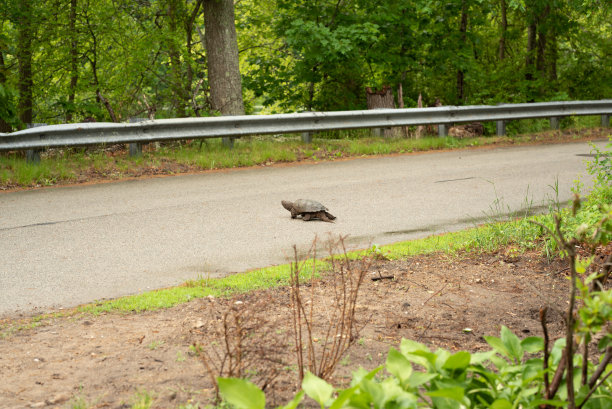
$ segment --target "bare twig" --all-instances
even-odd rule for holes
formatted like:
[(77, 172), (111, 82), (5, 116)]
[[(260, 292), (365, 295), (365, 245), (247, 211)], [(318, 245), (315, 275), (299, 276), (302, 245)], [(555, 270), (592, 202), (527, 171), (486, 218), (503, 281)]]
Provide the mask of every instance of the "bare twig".
[(442, 292), (448, 285), (448, 283), (445, 283), (443, 287), (439, 290), (433, 294), (422, 303), (422, 305), (424, 305), (431, 299)]
[(606, 349), (606, 353), (604, 357), (595, 371), (589, 380), (588, 384), (589, 388), (593, 388), (598, 379), (605, 370), (607, 366), (612, 360), (612, 346), (608, 346)]
[(544, 353), (543, 368), (544, 372), (543, 374), (544, 378), (545, 398), (547, 400), (551, 399), (548, 369), (549, 353), (549, 337), (548, 330), (546, 324), (546, 316), (548, 308), (544, 307), (540, 309), (540, 320), (543, 331), (544, 337)]
[[(337, 241), (329, 241), (330, 262), (333, 270), (329, 276), (333, 292), (330, 308), (325, 309), (328, 314), (321, 339), (315, 338), (315, 329), (314, 305), (317, 301), (314, 296), (314, 292), (318, 284), (312, 276), (310, 285), (310, 306), (308, 310), (303, 301), (304, 293), (300, 291), (299, 274), (300, 265), (297, 259), (297, 251), (294, 250), (296, 261), (291, 283), (292, 297), (292, 315), (300, 381), (306, 366), (314, 374), (324, 379), (330, 379), (338, 363), (346, 351), (357, 339), (355, 325), (356, 305), (359, 289), (368, 270), (371, 260), (353, 261), (349, 260), (342, 235)], [(313, 254), (313, 264), (316, 259), (316, 246), (314, 242), (309, 254)], [(341, 252), (345, 255), (339, 258), (334, 255), (336, 251)], [(303, 350), (307, 350), (307, 363), (303, 356)], [(355, 263), (362, 263), (359, 267), (355, 267)]]
[(604, 377), (599, 380), (600, 381), (590, 389), (588, 393), (585, 397), (581, 404), (577, 407), (577, 409), (581, 409), (591, 396), (606, 380), (611, 374), (612, 376), (612, 371), (609, 371)]
[(371, 280), (374, 281), (378, 281), (387, 279), (391, 279), (391, 280), (395, 278), (395, 276), (393, 275), (388, 275), (382, 276), (384, 275), (380, 275), (377, 277), (371, 277)]

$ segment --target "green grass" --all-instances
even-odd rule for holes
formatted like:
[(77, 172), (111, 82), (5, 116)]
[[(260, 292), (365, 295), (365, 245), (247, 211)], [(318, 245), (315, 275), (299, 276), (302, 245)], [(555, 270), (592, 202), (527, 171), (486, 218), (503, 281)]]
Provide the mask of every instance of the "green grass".
[[(181, 286), (168, 288), (120, 298), (108, 301), (89, 304), (78, 308), (79, 312), (98, 314), (111, 311), (128, 312), (136, 312), (166, 308), (198, 298), (210, 296), (217, 297), (227, 297), (256, 290), (265, 289), (286, 285), (290, 282), (291, 264), (284, 264), (235, 274), (221, 278), (201, 278), (189, 281)], [(311, 260), (301, 264), (300, 272), (303, 279), (310, 277), (314, 271), (316, 277), (331, 267), (324, 261), (317, 261), (314, 269)]]

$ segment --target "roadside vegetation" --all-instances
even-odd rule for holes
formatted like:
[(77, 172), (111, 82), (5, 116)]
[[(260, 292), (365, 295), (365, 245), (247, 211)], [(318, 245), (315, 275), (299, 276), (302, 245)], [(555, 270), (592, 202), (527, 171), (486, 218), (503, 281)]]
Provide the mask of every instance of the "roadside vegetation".
[[(536, 245), (566, 260), (571, 281), (565, 317), (565, 338), (550, 339), (547, 328), (547, 306), (538, 311), (544, 337), (531, 336), (521, 339), (502, 324), (500, 336), (483, 336), (491, 350), (475, 353), (464, 351), (432, 350), (422, 343), (403, 338), (398, 349), (390, 347), (385, 364), (369, 371), (361, 369), (354, 372), (349, 386), (336, 388), (330, 383), (331, 375), (315, 366), (317, 353), (324, 357), (329, 346), (335, 347), (336, 343), (326, 339), (320, 348), (315, 348), (306, 314), (299, 297), (297, 277), (292, 283), (292, 293), (298, 301), (292, 301), (301, 389), (282, 409), (297, 408), (307, 396), (322, 408), (410, 408), (429, 407), (439, 409), (478, 408), (511, 409), (518, 408), (603, 408), (612, 405), (612, 333), (609, 328), (612, 317), (612, 291), (606, 283), (612, 270), (612, 254), (607, 254), (601, 268), (591, 269), (597, 247), (610, 243), (612, 236), (612, 163), (609, 150), (603, 153), (594, 147), (594, 159), (587, 167), (595, 179), (595, 187), (584, 202), (580, 201), (578, 181), (572, 207), (564, 209), (553, 203), (549, 214), (522, 218), (504, 223), (490, 224), (471, 231), (478, 233), (459, 242), (456, 247), (470, 251), (487, 251), (481, 239), (491, 240), (492, 248), (516, 244), (516, 252)], [(241, 377), (226, 376), (221, 370), (218, 374), (216, 386), (222, 403), (238, 409), (262, 409), (266, 407), (266, 395), (255, 384)], [(374, 247), (369, 254), (374, 257), (388, 257), (409, 254), (411, 250), (407, 242), (381, 249)], [(354, 281), (344, 280), (353, 289), (362, 276), (361, 269), (348, 272)], [(345, 314), (339, 314), (335, 325), (352, 329), (352, 320), (345, 324)], [(350, 329), (348, 334), (332, 332), (332, 338), (352, 339)], [(308, 333), (300, 331), (302, 312)], [(309, 363), (304, 364), (303, 350), (308, 350)], [(293, 271), (299, 271), (297, 259)], [(452, 252), (454, 248), (447, 245), (445, 249)]]
[(461, 139), (450, 137), (441, 138), (432, 136), (420, 139), (372, 137), (371, 130), (332, 131), (315, 134), (312, 143), (303, 143), (299, 135), (274, 135), (243, 138), (235, 140), (233, 149), (226, 148), (219, 139), (185, 141), (162, 144), (150, 144), (144, 147), (142, 156), (130, 157), (125, 145), (118, 145), (83, 148), (52, 149), (42, 152), (40, 162), (27, 162), (24, 152), (10, 152), (0, 153), (0, 190), (71, 184), (198, 172), (253, 166), (267, 166), (280, 163), (309, 162), (325, 161), (368, 156), (478, 147), (580, 140), (607, 137), (609, 132), (600, 128), (594, 128), (599, 125), (600, 117), (579, 117), (565, 120), (567, 128), (561, 131), (544, 131), (548, 125), (548, 120), (517, 121), (508, 127), (508, 137), (482, 136)]

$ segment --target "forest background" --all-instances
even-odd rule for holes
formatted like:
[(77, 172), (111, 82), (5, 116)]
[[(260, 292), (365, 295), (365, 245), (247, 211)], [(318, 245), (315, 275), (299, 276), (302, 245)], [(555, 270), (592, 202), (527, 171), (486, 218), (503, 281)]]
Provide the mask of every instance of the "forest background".
[(375, 90), (391, 87), (397, 107), (415, 107), (420, 93), (425, 107), (439, 101), (445, 105), (515, 103), (558, 100), (601, 99), (612, 96), (612, 32), (611, 3), (604, 0), (157, 0), (3, 0), (0, 6), (0, 132), (9, 132), (33, 123), (59, 123), (89, 121), (127, 121), (133, 118), (161, 118), (217, 115), (366, 109), (366, 87)]

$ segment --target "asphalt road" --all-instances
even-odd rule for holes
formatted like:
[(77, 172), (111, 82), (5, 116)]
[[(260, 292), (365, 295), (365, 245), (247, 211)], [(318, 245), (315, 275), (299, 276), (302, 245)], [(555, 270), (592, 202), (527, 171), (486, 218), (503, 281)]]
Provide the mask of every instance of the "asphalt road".
[[(292, 256), (292, 244), (304, 252), (315, 236), (324, 239), (330, 234), (348, 234), (351, 248), (363, 248), (472, 226), (494, 209), (522, 209), (528, 200), (535, 207), (545, 205), (556, 195), (552, 187), (558, 182), (558, 197), (563, 203), (570, 198), (573, 181), (580, 175), (589, 184), (584, 163), (591, 148), (585, 143), (468, 150), (371, 158), (303, 165), (266, 167), (93, 185), (55, 188), (0, 194), (0, 316), (20, 312), (37, 312), (174, 285), (199, 276), (214, 276), (287, 262)], [(337, 218), (336, 223), (293, 221), (279, 201), (310, 197), (324, 203)]]

